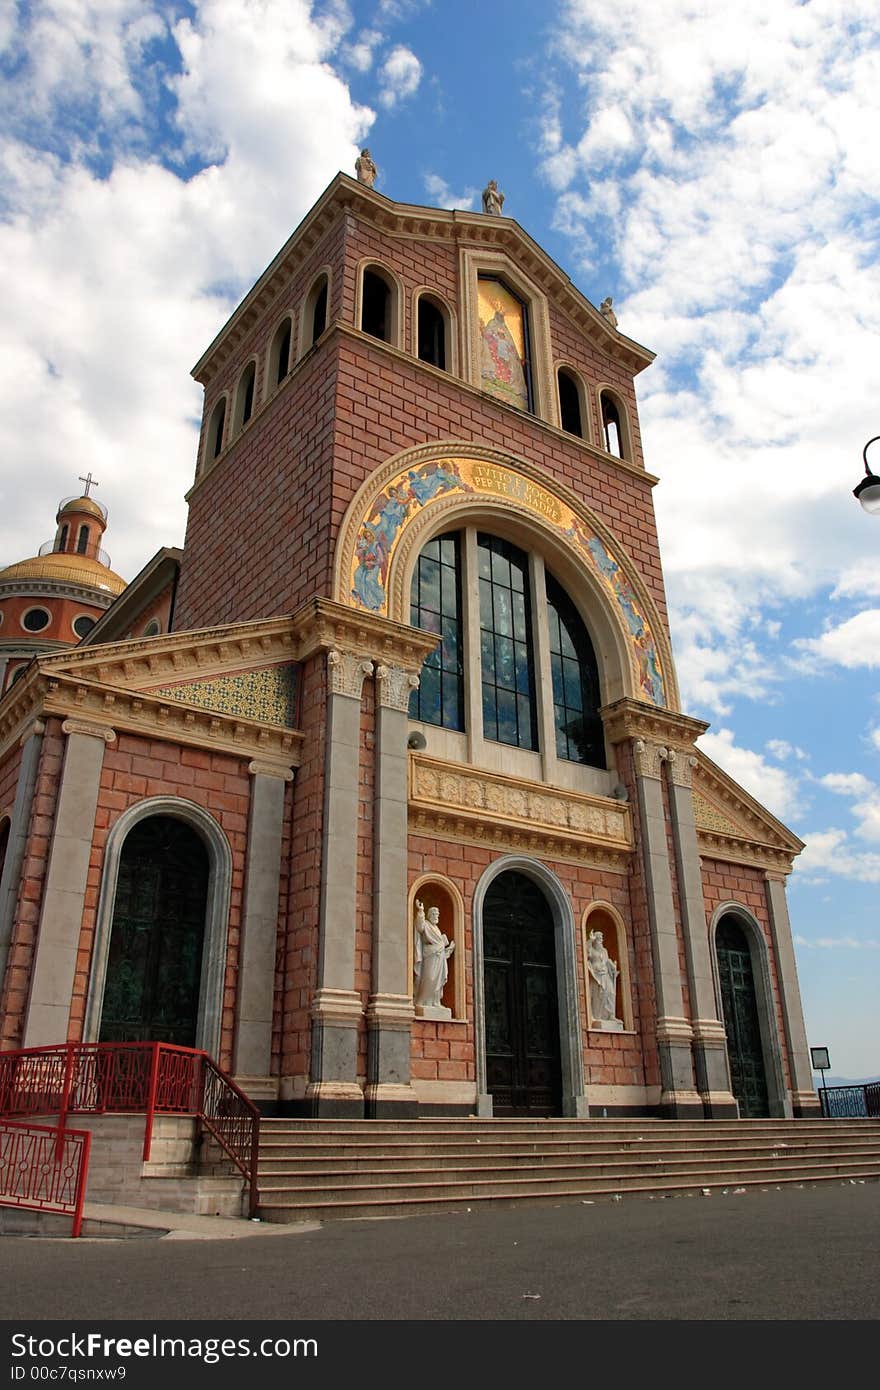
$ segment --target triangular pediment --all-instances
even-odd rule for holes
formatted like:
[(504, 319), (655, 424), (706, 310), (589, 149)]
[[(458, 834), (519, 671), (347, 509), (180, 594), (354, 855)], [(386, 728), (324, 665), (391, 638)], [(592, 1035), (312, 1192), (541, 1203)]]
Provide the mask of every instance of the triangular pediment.
[(803, 842), (789, 829), (701, 751), (695, 748), (697, 762), (693, 772), (693, 797), (695, 822), (703, 854), (717, 853), (719, 858), (732, 858), (742, 862), (760, 862), (766, 865), (769, 861), (790, 862), (804, 847)]

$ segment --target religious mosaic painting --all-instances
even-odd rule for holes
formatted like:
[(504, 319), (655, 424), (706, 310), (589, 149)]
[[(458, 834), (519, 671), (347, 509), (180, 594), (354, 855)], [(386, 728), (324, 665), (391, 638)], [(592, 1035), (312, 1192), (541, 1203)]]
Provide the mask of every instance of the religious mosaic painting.
[(530, 409), (530, 396), (528, 376), (528, 332), (525, 306), (501, 280), (481, 276), (478, 281), (481, 369), (481, 388), (509, 404), (522, 409)]
[(161, 687), (156, 693), (172, 700), (221, 713), (288, 728), (296, 728), (297, 667), (289, 664), (248, 671), (182, 685)]
[(660, 707), (665, 703), (664, 678), (656, 641), (629, 579), (598, 536), (558, 497), (514, 471), (479, 459), (442, 458), (399, 473), (369, 507), (359, 531), (349, 573), (349, 595), (354, 604), (376, 614), (387, 613), (387, 584), (390, 563), (406, 523), (434, 499), (450, 493), (481, 494), (509, 498), (546, 519), (559, 529), (599, 577), (619, 609), (629, 634), (631, 651), (641, 697)]

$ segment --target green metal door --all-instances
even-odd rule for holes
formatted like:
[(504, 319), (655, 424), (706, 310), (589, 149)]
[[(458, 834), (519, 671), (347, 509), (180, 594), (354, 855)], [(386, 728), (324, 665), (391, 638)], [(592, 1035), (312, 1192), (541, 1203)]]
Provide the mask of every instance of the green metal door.
[(733, 1093), (739, 1104), (740, 1115), (744, 1118), (769, 1117), (769, 1106), (756, 995), (750, 950), (745, 933), (734, 917), (724, 916), (715, 934), (723, 1013)]
[(184, 1046), (195, 1045), (209, 872), (208, 855), (202, 840), (190, 826), (177, 818), (156, 816), (140, 821), (127, 836), (121, 853), (100, 1029), (100, 1041), (161, 1041)]

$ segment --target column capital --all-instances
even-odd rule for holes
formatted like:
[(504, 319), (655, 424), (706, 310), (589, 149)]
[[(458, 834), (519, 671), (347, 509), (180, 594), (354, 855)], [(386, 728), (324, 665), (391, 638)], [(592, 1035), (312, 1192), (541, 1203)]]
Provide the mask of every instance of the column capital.
[(294, 771), (290, 768), (271, 763), (258, 761), (251, 761), (248, 766), (248, 773), (253, 776), (263, 776), (281, 779), (285, 782), (291, 782), (294, 777)]
[(377, 701), (379, 706), (404, 712), (408, 711), (411, 692), (419, 687), (419, 678), (417, 673), (404, 667), (378, 664), (375, 669), (375, 678)]
[(331, 693), (344, 695), (360, 701), (364, 679), (373, 673), (373, 663), (360, 652), (348, 651), (333, 648), (327, 652), (327, 668)]
[(44, 721), (36, 719), (32, 723), (22, 734), (19, 740), (19, 747), (23, 748), (30, 739), (45, 733), (46, 726)]
[(694, 754), (687, 749), (668, 748), (666, 760), (669, 768), (670, 779), (673, 785), (688, 788), (692, 788), (693, 773), (698, 764), (698, 760)]
[(108, 726), (77, 719), (66, 719), (62, 724), (62, 732), (66, 735), (77, 734), (102, 740), (109, 745), (116, 741), (116, 732)]
[(633, 753), (636, 776), (660, 779), (661, 775), (661, 766), (668, 756), (668, 749), (664, 746), (638, 737), (633, 743)]

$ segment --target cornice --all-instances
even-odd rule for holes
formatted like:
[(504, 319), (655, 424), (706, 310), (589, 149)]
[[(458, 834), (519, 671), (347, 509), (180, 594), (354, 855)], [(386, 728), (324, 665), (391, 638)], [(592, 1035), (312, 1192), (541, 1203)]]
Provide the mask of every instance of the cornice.
[(477, 248), (494, 247), (504, 251), (525, 268), (546, 293), (555, 299), (584, 335), (635, 375), (651, 363), (656, 354), (613, 328), (544, 250), (511, 218), (397, 203), (340, 172), (336, 175), (192, 369), (192, 376), (206, 387), (272, 305), (279, 294), (334, 223), (347, 214), (378, 229), (383, 234), (402, 238), (470, 244)]
[(728, 863), (741, 864), (784, 877), (791, 873), (794, 858), (799, 851), (788, 851), (746, 839), (703, 829), (697, 824), (697, 842), (701, 857)]
[(412, 753), (409, 765), (409, 823), (411, 832), (553, 859), (580, 863), (625, 874), (633, 847), (631, 815), (627, 806), (611, 799), (574, 792)]
[(640, 739), (646, 742), (659, 742), (667, 749), (690, 750), (696, 739), (709, 728), (708, 724), (692, 717), (627, 697), (602, 707), (600, 712), (608, 739), (613, 745), (628, 739)]
[(301, 733), (243, 718), (188, 706), (143, 692), (79, 682), (70, 677), (59, 676), (47, 679), (41, 710), (46, 714), (84, 719), (97, 726), (124, 732), (224, 753), (275, 768), (281, 773), (300, 764), (304, 737)]
[(352, 608), (329, 599), (317, 597), (311, 600), (294, 614), (290, 622), (296, 648), (296, 659), (302, 661), (315, 653), (336, 650), (418, 674), (427, 655), (436, 647), (439, 636)]
[(804, 842), (707, 757), (700, 749), (695, 749), (696, 764), (693, 770), (693, 792), (695, 820), (701, 844), (705, 845), (705, 854), (720, 858), (732, 858), (764, 868), (775, 867), (786, 873), (790, 871), (793, 859), (804, 849)]

